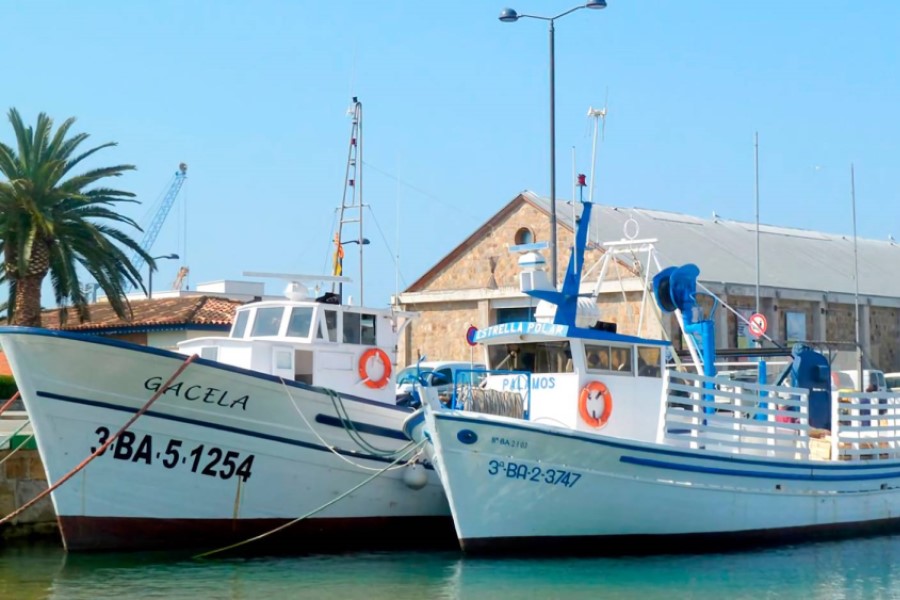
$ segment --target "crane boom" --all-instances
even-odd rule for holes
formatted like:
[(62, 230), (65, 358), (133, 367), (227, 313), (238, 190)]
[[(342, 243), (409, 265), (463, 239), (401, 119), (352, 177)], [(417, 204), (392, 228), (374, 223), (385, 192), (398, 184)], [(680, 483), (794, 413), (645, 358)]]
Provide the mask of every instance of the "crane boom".
[[(187, 164), (182, 162), (174, 176), (172, 181), (158, 210), (149, 226), (148, 226), (140, 243), (140, 247), (145, 251), (149, 251), (155, 241), (170, 210), (186, 178)], [(132, 259), (132, 263), (139, 272), (142, 269), (146, 261), (136, 252)]]

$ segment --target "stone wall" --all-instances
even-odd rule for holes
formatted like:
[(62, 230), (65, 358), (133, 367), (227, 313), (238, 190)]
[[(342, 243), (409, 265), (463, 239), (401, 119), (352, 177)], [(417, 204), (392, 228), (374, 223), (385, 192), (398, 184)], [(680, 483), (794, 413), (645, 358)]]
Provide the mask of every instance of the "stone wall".
[[(427, 291), (467, 290), (476, 289), (494, 289), (510, 287), (518, 288), (518, 263), (519, 255), (509, 252), (509, 247), (517, 244), (516, 233), (523, 229), (530, 230), (534, 242), (545, 242), (549, 240), (549, 221), (546, 214), (525, 202), (520, 209), (511, 213), (508, 217), (497, 223), (487, 235), (443, 268), (427, 285)], [(564, 227), (559, 227), (557, 261), (560, 280), (568, 265), (569, 249), (574, 240), (573, 232)], [(601, 256), (598, 250), (587, 250), (585, 260), (589, 265)], [(549, 252), (545, 250), (544, 255), (549, 261)]]
[[(43, 466), (37, 450), (23, 450), (17, 451), (0, 466), (0, 518), (4, 517), (19, 508), (45, 490), (48, 486)], [(49, 495), (0, 528), (0, 538), (7, 539), (41, 537), (58, 537), (57, 518)], [(11, 450), (2, 450), (0, 454), (0, 462), (11, 454)]]
[[(419, 357), (424, 355), (430, 360), (470, 360), (471, 348), (466, 341), (465, 334), (470, 325), (480, 325), (478, 301), (468, 302), (450, 302), (427, 304), (427, 310), (422, 311), (420, 318), (416, 319), (407, 327), (398, 352), (398, 362), (400, 367), (415, 363)], [(482, 361), (481, 349), (476, 347), (475, 361)], [(408, 307), (415, 311), (426, 307)]]
[[(548, 215), (527, 202), (523, 203), (521, 207), (496, 223), (488, 233), (454, 259), (449, 260), (420, 293), (460, 292), (483, 290), (482, 298), (403, 304), (402, 309), (420, 312), (421, 316), (408, 326), (398, 345), (398, 367), (413, 364), (422, 353), (432, 360), (470, 360), (473, 352), (464, 337), (470, 324), (480, 328), (496, 323), (495, 300), (520, 297), (518, 260), (521, 255), (509, 252), (509, 247), (524, 240), (516, 235), (527, 228), (534, 242), (548, 242), (550, 229)], [(605, 294), (610, 300), (601, 299), (601, 319), (620, 323), (619, 332), (635, 334), (640, 301), (639, 295), (630, 294), (628, 302), (623, 305), (620, 294)], [(574, 242), (574, 232), (564, 227), (558, 227), (558, 277), (562, 279), (568, 267), (570, 248)], [(607, 270), (607, 280), (613, 281), (633, 275), (617, 262)], [(589, 247), (585, 252), (584, 263), (590, 267), (600, 260), (603, 251), (596, 247)], [(659, 331), (659, 319), (652, 319), (644, 328), (645, 334)], [(475, 360), (482, 360), (482, 348), (475, 347)], [(541, 253), (549, 260), (549, 251)]]

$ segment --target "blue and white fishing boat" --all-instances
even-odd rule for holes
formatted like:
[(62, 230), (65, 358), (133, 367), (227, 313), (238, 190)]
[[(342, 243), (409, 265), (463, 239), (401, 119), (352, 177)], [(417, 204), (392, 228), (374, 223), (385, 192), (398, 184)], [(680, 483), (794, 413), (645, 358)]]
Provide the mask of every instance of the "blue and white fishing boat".
[[(677, 313), (700, 373), (673, 368), (665, 359), (671, 354), (669, 342), (617, 333), (616, 325), (598, 320), (595, 302), (578, 296), (591, 205), (584, 203), (575, 246), (561, 291), (552, 288), (535, 251), (521, 257), (523, 290), (540, 301), (537, 322), (506, 323), (480, 330), (475, 339), (483, 346), (489, 370), (483, 388), (458, 387), (452, 404), (444, 407), (423, 388), (424, 408), (404, 425), (413, 440), (423, 440), (447, 494), (461, 547), (468, 552), (547, 552), (612, 554), (718, 549), (751, 544), (888, 531), (900, 525), (900, 403), (895, 395), (852, 393), (839, 401), (831, 395), (828, 360), (808, 347), (794, 347), (791, 363), (772, 384), (739, 382), (716, 374), (714, 336), (716, 301), (700, 300), (696, 265), (662, 269), (653, 279), (653, 295), (660, 309)], [(860, 408), (870, 402), (878, 402), (878, 408)]]

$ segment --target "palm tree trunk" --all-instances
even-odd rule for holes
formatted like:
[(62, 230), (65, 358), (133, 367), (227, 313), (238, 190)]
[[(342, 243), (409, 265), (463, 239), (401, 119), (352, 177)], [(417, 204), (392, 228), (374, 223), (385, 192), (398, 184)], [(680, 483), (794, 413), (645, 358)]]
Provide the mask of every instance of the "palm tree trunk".
[(44, 277), (40, 275), (30, 275), (17, 280), (15, 299), (15, 307), (11, 324), (15, 325), (35, 327), (41, 327), (41, 286)]

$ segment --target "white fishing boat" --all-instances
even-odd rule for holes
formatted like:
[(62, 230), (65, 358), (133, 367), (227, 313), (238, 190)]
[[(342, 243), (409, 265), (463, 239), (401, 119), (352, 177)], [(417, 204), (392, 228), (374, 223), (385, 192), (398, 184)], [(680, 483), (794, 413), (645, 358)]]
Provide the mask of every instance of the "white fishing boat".
[[(595, 302), (577, 296), (591, 205), (585, 203), (576, 238), (576, 244), (561, 293), (550, 286), (537, 253), (524, 254), (523, 290), (540, 300), (537, 322), (510, 323), (484, 328), (474, 337), (484, 348), (489, 370), (483, 388), (458, 387), (452, 404), (447, 408), (425, 391), (424, 410), (410, 417), (404, 429), (414, 440), (424, 441), (447, 494), (461, 547), (468, 552), (547, 552), (613, 554), (722, 549), (745, 544), (780, 542), (890, 531), (900, 525), (900, 402), (895, 394), (847, 393), (839, 400), (831, 398), (829, 365), (824, 356), (805, 346), (794, 347), (791, 363), (772, 384), (741, 382), (715, 374), (714, 325), (716, 302), (698, 302), (695, 265), (661, 270), (653, 279), (653, 296), (663, 310), (676, 313), (702, 372), (689, 372), (666, 364), (669, 342), (619, 334), (614, 325), (598, 321)], [(624, 244), (649, 249), (652, 241), (631, 240)], [(648, 260), (639, 272), (650, 274)]]
[[(64, 543), (69, 550), (119, 550), (177, 548), (213, 548), (255, 536), (294, 521), (289, 528), (256, 542), (251, 551), (265, 544), (312, 551), (421, 546), (431, 536), (452, 543), (452, 524), (441, 484), (400, 429), (412, 409), (395, 405), (395, 365), (397, 338), (413, 314), (344, 304), (340, 291), (309, 295), (308, 279), (344, 285), (346, 277), (282, 276), (289, 281), (285, 299), (250, 303), (237, 309), (230, 335), (183, 341), (176, 352), (71, 333), (30, 328), (0, 327), (0, 338), (32, 424), (49, 483), (56, 485), (111, 439), (134, 415), (139, 417), (102, 452), (51, 493)], [(345, 197), (343, 211), (362, 209), (361, 199)], [(335, 260), (336, 271), (342, 271), (339, 228)], [(361, 223), (361, 216), (348, 214), (346, 220)], [(357, 140), (354, 128), (350, 158)]]

